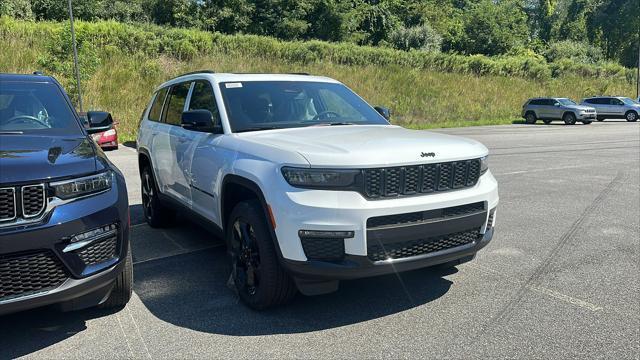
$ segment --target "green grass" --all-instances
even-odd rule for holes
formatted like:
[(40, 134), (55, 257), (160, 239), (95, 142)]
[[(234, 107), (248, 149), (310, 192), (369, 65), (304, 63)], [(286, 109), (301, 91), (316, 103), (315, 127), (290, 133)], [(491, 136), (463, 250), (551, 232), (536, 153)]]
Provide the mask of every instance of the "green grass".
[[(265, 53), (261, 55), (255, 51), (235, 50), (227, 46), (207, 46), (205, 38), (197, 41), (203, 49), (188, 56), (177, 56), (175, 52), (166, 48), (151, 52), (133, 47), (115, 46), (108, 40), (94, 38), (91, 42), (92, 50), (87, 56), (96, 56), (94, 71), (85, 75), (82, 85), (85, 109), (105, 110), (111, 112), (118, 121), (121, 142), (135, 139), (139, 117), (155, 87), (164, 81), (184, 72), (201, 69), (213, 69), (219, 72), (308, 72), (338, 79), (358, 93), (371, 104), (387, 106), (393, 110), (392, 121), (397, 124), (420, 129), (426, 128), (502, 124), (508, 124), (519, 119), (522, 103), (528, 98), (538, 96), (562, 96), (577, 99), (590, 95), (608, 93), (632, 96), (635, 89), (634, 83), (623, 77), (592, 77), (569, 75), (556, 78), (534, 79), (526, 77), (491, 75), (481, 76), (464, 72), (452, 72), (394, 64), (380, 65), (347, 65), (337, 60), (321, 58), (311, 61), (283, 60), (282, 56)], [(13, 22), (8, 31), (0, 22), (0, 72), (29, 73), (43, 67), (62, 82), (68, 90), (75, 91), (68, 66), (54, 66), (51, 62), (70, 63), (70, 56), (52, 57), (57, 45), (48, 27), (32, 23)], [(100, 24), (108, 31), (110, 22)]]

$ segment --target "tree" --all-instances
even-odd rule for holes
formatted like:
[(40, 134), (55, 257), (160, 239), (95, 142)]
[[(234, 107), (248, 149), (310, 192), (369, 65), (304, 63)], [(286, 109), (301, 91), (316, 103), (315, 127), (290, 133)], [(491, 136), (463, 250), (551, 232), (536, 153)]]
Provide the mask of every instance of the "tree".
[(508, 0), (495, 3), (491, 0), (482, 0), (464, 13), (464, 35), (456, 50), (468, 54), (474, 54), (497, 55), (504, 54), (516, 48), (525, 46), (528, 38), (527, 17), (519, 3), (514, 0)]

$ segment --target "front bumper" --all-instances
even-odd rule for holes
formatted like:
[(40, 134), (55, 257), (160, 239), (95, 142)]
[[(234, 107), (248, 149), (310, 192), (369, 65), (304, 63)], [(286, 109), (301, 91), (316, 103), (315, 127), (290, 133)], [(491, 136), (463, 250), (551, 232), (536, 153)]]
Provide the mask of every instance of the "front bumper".
[[(46, 214), (41, 221), (25, 225), (0, 228), (0, 274), (3, 278), (3, 284), (0, 284), (0, 314), (8, 313), (63, 302), (85, 307), (81, 302), (96, 305), (105, 300), (111, 289), (115, 278), (121, 273), (127, 253), (129, 238), (128, 201), (124, 180), (119, 173), (110, 190), (105, 192), (59, 205)], [(65, 250), (70, 241), (70, 237), (108, 224), (117, 224), (117, 229), (114, 235), (73, 251)], [(29, 285), (23, 293), (19, 287), (21, 280)], [(42, 259), (32, 265), (29, 260), (39, 255)], [(44, 285), (38, 289), (38, 278)], [(55, 281), (47, 278), (55, 274)], [(89, 293), (96, 293), (92, 298)]]
[(576, 116), (578, 120), (596, 120), (597, 116), (598, 115), (594, 112), (595, 113), (578, 113)]
[(395, 273), (427, 267), (472, 257), (490, 242), (493, 236), (494, 227), (482, 234), (475, 242), (465, 246), (418, 256), (377, 262), (373, 262), (366, 256), (349, 255), (340, 263), (318, 261), (299, 261), (285, 260), (283, 264), (289, 273), (298, 279), (315, 281), (332, 280), (347, 280)]
[[(368, 256), (368, 243), (373, 240), (369, 239), (367, 221), (371, 218), (430, 211), (478, 203), (484, 204), (485, 211), (477, 230), (479, 238), (471, 245), (460, 247), (437, 254), (433, 253), (423, 259), (394, 259), (393, 266), (397, 269), (423, 267), (471, 255), (487, 244), (493, 233), (486, 233), (486, 225), (490, 211), (495, 210), (499, 200), (496, 179), (488, 172), (479, 178), (475, 186), (459, 190), (429, 194), (418, 196), (380, 200), (366, 200), (359, 193), (342, 191), (305, 190), (288, 187), (285, 192), (285, 196), (278, 196), (271, 199), (266, 199), (272, 210), (276, 224), (275, 233), (281, 258), (285, 266), (294, 274), (304, 276), (330, 278), (350, 278), (376, 275), (391, 270), (377, 261), (374, 267)], [(353, 237), (344, 239), (344, 262), (340, 263), (308, 260), (298, 234), (299, 230), (328, 231), (353, 231)], [(430, 233), (432, 229), (423, 228), (424, 236), (439, 235)], [(466, 228), (452, 228), (451, 232), (466, 230)]]

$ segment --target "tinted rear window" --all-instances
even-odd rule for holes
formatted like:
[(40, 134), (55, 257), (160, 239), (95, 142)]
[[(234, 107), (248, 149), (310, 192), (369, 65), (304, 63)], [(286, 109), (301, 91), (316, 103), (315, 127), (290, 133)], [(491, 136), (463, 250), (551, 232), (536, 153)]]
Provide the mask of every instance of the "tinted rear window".
[(52, 83), (18, 82), (4, 82), (0, 88), (0, 131), (48, 132), (67, 132), (71, 131), (81, 133), (81, 127), (72, 109), (58, 86)]
[(167, 88), (164, 88), (158, 91), (150, 110), (148, 117), (149, 120), (154, 121), (158, 121), (160, 120), (163, 103), (167, 92)]
[(181, 125), (181, 118), (184, 107), (191, 83), (190, 81), (185, 83), (177, 84), (172, 87), (168, 98), (167, 99), (167, 105), (165, 111), (165, 115), (164, 120), (167, 124), (176, 125)]

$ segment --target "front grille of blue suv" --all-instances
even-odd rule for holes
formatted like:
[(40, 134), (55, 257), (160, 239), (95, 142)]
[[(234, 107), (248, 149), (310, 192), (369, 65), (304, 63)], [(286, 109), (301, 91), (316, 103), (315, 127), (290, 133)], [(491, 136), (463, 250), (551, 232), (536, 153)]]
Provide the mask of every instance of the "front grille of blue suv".
[(0, 74), (0, 98), (5, 100), (0, 103), (0, 202), (0, 315), (47, 305), (55, 305), (66, 311), (93, 306), (116, 307), (125, 305), (131, 296), (132, 260), (129, 243), (129, 216), (128, 199), (124, 177), (92, 140), (89, 134), (111, 128), (113, 121), (110, 114), (103, 112), (88, 112), (85, 120), (79, 117), (66, 93), (54, 78), (38, 74), (30, 75)]

